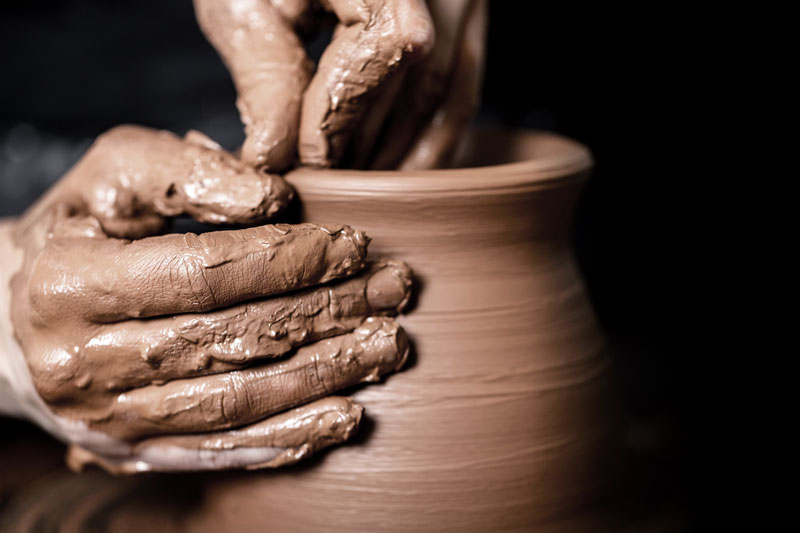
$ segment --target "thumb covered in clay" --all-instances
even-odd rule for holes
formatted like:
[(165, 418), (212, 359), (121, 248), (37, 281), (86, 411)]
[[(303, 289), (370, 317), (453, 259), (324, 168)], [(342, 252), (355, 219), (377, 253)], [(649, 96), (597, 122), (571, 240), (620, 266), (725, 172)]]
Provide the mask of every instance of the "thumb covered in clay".
[(188, 215), (200, 222), (215, 224), (251, 224), (266, 222), (288, 205), (294, 195), (293, 190), (280, 176), (262, 173), (244, 164), (203, 134), (193, 131), (181, 138), (169, 132), (129, 125), (116, 127), (101, 135), (78, 162), (24, 217), (23, 229), (55, 209), (71, 217), (86, 215), (98, 220), (106, 235), (123, 238), (138, 238), (163, 232), (170, 217)]

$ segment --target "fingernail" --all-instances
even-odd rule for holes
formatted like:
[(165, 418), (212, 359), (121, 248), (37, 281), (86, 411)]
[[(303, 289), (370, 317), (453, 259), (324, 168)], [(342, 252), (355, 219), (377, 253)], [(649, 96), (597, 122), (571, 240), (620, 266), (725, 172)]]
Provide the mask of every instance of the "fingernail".
[(375, 311), (389, 310), (399, 312), (406, 306), (411, 293), (412, 281), (410, 268), (404, 263), (393, 261), (386, 261), (376, 272), (371, 275), (366, 284), (366, 297), (371, 309)]

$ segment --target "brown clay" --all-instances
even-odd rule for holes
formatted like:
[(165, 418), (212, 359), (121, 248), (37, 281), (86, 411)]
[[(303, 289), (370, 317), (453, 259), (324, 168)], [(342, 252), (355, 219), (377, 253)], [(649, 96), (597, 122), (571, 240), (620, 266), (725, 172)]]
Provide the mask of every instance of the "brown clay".
[(294, 193), (279, 176), (260, 173), (244, 164), (200, 132), (190, 131), (183, 140), (171, 132), (130, 125), (118, 126), (99, 136), (77, 164), (30, 209), (19, 232), (26, 232), (29, 224), (38, 224), (58, 203), (61, 216), (91, 215), (99, 221), (105, 234), (126, 238), (137, 238), (162, 232), (165, 228), (166, 218), (185, 214), (203, 222), (218, 224), (251, 224), (271, 218), (287, 205)]
[[(434, 28), (424, 0), (318, 0), (269, 1), (265, 0), (195, 0), (194, 4), (199, 24), (230, 70), (238, 95), (237, 105), (247, 134), (241, 155), (246, 163), (272, 171), (281, 171), (292, 164), (297, 149), (302, 165), (329, 166), (337, 164), (353, 131), (357, 128), (383, 83), (396, 71), (422, 59), (433, 45)], [(335, 14), (339, 21), (339, 27), (321, 59), (315, 74), (311, 78), (312, 66), (306, 55), (298, 33), (312, 19), (317, 5)]]
[(424, 0), (400, 0), (389, 2), (378, 0), (324, 0), (323, 4), (339, 18), (340, 26), (320, 60), (317, 71), (305, 94), (301, 115), (299, 153), (301, 164), (313, 166), (336, 166), (355, 127), (360, 123), (384, 81), (402, 66), (406, 67), (426, 57), (434, 43), (434, 28)]
[[(27, 417), (74, 447), (71, 462), (76, 467), (90, 460), (116, 471), (277, 466), (349, 437), (360, 419), (359, 405), (326, 409), (306, 405), (282, 422), (264, 419), (361, 382), (373, 380), (400, 367), (408, 354), (404, 334), (391, 318), (407, 304), (411, 289), (411, 272), (405, 264), (387, 259), (368, 265), (365, 260), (369, 237), (344, 225), (276, 224), (231, 231), (161, 235), (129, 240), (112, 235), (150, 235), (174, 215), (187, 212), (200, 221), (261, 222), (292, 197), (282, 178), (257, 174), (195, 131), (182, 140), (166, 132), (123, 126), (103, 135), (66, 176), (14, 225), (1, 225), (0, 242), (10, 249), (2, 268), (0, 336), (3, 340), (0, 369), (0, 411)], [(153, 435), (213, 434), (221, 449), (216, 451), (201, 439), (180, 439), (167, 446), (163, 437), (151, 443)], [(319, 423), (304, 434), (294, 426), (310, 419)], [(288, 358), (267, 364), (259, 360), (283, 356)]]
[[(574, 204), (592, 163), (588, 151), (574, 142), (548, 134), (502, 132), (494, 130), (474, 136), (458, 159), (466, 166), (513, 161), (508, 165), (430, 172), (299, 171), (288, 177), (304, 199), (305, 220), (323, 221), (352, 220), (376, 236), (371, 253), (406, 256), (416, 269), (420, 290), (415, 309), (400, 321), (407, 326), (416, 352), (408, 369), (382, 384), (358, 390), (351, 399), (365, 406), (365, 414), (340, 397), (320, 400), (229, 434), (242, 453), (224, 459), (228, 465), (290, 462), (307, 449), (288, 433), (281, 437), (260, 427), (291, 426), (320, 437), (309, 442), (335, 442), (348, 436), (358, 419), (369, 421), (356, 442), (297, 468), (243, 475), (174, 478), (174, 491), (149, 499), (154, 486), (136, 485), (138, 478), (108, 481), (89, 474), (63, 481), (42, 502), (70, 502), (66, 515), (77, 525), (101, 518), (112, 524), (146, 523), (155, 530), (196, 531), (242, 530), (319, 531), (339, 530), (358, 531), (458, 530), (463, 531), (619, 531), (618, 522), (598, 510), (614, 486), (620, 427), (607, 353), (569, 249), (567, 231)], [(178, 455), (191, 470), (225, 447), (225, 442), (203, 434), (151, 438), (136, 449), (154, 464)], [(107, 467), (124, 471), (137, 470), (137, 465), (122, 461)], [(45, 507), (32, 505), (28, 516), (39, 516)], [(193, 494), (188, 509), (179, 494)], [(79, 464), (84, 458), (76, 448), (71, 458)], [(186, 457), (184, 445), (197, 452)]]
[(475, 137), (461, 158), (464, 164), (514, 162), (500, 166), (413, 173), (297, 170), (287, 177), (302, 199), (304, 220), (331, 223), (346, 220), (366, 229), (375, 238), (372, 253), (406, 258), (419, 278), (421, 288), (415, 310), (401, 319), (416, 349), (415, 363), (383, 385), (360, 390), (352, 397), (364, 407), (374, 426), (361, 445), (344, 446), (309, 468), (212, 481), (207, 487), (203, 505), (191, 522), (191, 531), (252, 530), (267, 526), (276, 530), (425, 531), (563, 530), (596, 531), (604, 527), (589, 510), (613, 487), (619, 427), (607, 352), (570, 251), (567, 231), (578, 194), (593, 162), (588, 151), (577, 143), (551, 134), (489, 131)]
[(272, 171), (280, 171), (291, 165), (295, 160), (302, 96), (310, 79), (313, 67), (296, 32), (296, 27), (309, 9), (310, 0), (274, 2), (262, 0), (194, 0), (195, 12), (200, 27), (221, 56), (231, 74), (237, 89), (237, 106), (247, 134), (241, 157), (246, 163)]

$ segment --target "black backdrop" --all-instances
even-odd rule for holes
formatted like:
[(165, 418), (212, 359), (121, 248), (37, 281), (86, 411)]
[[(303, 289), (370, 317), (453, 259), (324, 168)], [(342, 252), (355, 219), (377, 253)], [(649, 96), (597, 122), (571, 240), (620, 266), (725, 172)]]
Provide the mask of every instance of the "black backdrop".
[[(658, 480), (648, 490), (654, 500), (666, 497), (688, 504), (684, 463), (686, 434), (683, 421), (688, 399), (685, 371), (690, 361), (680, 335), (691, 302), (685, 301), (676, 275), (682, 251), (673, 232), (682, 214), (672, 201), (672, 189), (681, 176), (676, 174), (673, 151), (681, 149), (676, 133), (681, 109), (674, 96), (692, 87), (653, 24), (660, 14), (584, 7), (569, 3), (546, 7), (535, 2), (491, 2), (487, 74), (479, 122), (542, 128), (574, 137), (591, 147), (597, 161), (596, 172), (582, 199), (573, 233), (578, 259), (599, 317), (615, 348), (627, 412), (632, 423), (631, 444), (643, 449)], [(93, 137), (117, 123), (130, 122), (183, 132), (188, 128), (201, 129), (230, 149), (242, 141), (242, 131), (234, 104), (234, 91), (224, 67), (195, 24), (190, 1), (54, 0), (0, 7), (0, 39), (3, 55), (0, 77), (0, 217), (19, 214), (83, 153)]]

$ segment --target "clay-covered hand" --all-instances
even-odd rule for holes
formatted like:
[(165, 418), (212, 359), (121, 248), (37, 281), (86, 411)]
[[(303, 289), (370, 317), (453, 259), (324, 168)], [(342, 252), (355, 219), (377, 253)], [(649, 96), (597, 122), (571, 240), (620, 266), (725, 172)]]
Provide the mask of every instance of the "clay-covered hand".
[[(245, 127), (246, 138), (242, 151), (242, 159), (255, 167), (277, 172), (293, 164), (298, 153), (300, 164), (314, 166), (346, 166), (354, 168), (436, 168), (447, 164), (464, 129), (475, 108), (481, 82), (486, 21), (486, 0), (427, 0), (391, 0), (194, 0), (196, 15), (201, 28), (229, 68), (238, 92), (237, 104)], [(340, 22), (312, 77), (313, 66), (306, 54), (303, 40), (311, 35), (325, 11), (333, 13)]]
[[(273, 214), (291, 195), (281, 178), (260, 175), (196, 134), (189, 140), (142, 128), (120, 127), (102, 136), (65, 178), (11, 229), (1, 228), (13, 242), (1, 267), (4, 300), (0, 309), (0, 331), (13, 325), (13, 333), (2, 331), (6, 354), (0, 353), (0, 377), (13, 392), (16, 413), (26, 416), (72, 445), (68, 459), (75, 468), (91, 461), (115, 472), (265, 467), (291, 463), (319, 449), (348, 439), (358, 425), (363, 409), (346, 398), (330, 396), (341, 388), (373, 380), (402, 366), (409, 348), (401, 328), (390, 318), (405, 306), (410, 292), (410, 271), (402, 262), (365, 263), (368, 237), (346, 226), (271, 225), (208, 233), (152, 235), (163, 227), (164, 217), (185, 213), (206, 221), (253, 222)], [(4, 294), (12, 273), (9, 295)]]

